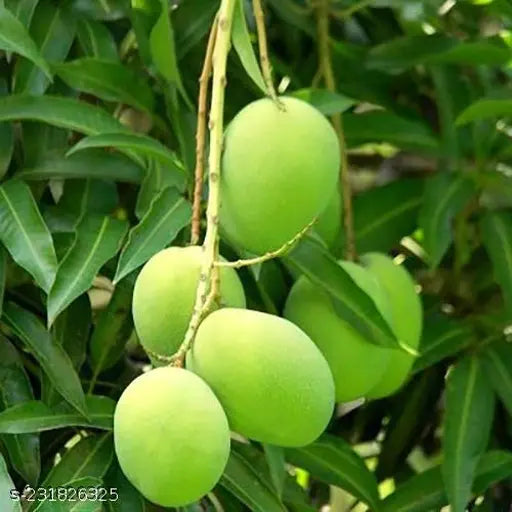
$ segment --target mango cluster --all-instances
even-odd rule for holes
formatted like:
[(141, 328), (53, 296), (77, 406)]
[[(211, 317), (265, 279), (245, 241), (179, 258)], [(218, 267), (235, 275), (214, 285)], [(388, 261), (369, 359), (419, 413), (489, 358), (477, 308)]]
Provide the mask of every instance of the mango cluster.
[[(170, 508), (188, 505), (209, 492), (221, 478), (229, 456), (231, 431), (254, 441), (286, 447), (306, 446), (316, 440), (328, 426), (336, 402), (362, 397), (371, 398), (386, 395), (397, 389), (406, 378), (413, 360), (405, 353), (375, 347), (336, 315), (326, 293), (301, 276), (294, 285), (287, 302), (284, 318), (247, 309), (243, 286), (234, 268), (221, 267), (219, 305), (201, 322), (191, 350), (187, 354), (185, 369), (161, 365), (161, 356), (172, 356), (182, 343), (193, 313), (202, 260), (202, 247), (168, 247), (147, 261), (136, 281), (133, 298), (133, 318), (138, 337), (155, 367), (134, 380), (123, 392), (114, 415), (114, 436), (117, 458), (127, 478), (150, 501)], [(220, 189), (221, 196), (220, 225), (224, 238), (246, 253), (261, 254), (278, 249), (318, 216), (326, 218), (317, 228), (330, 244), (337, 236), (335, 227), (341, 208), (337, 191), (339, 163), (339, 141), (329, 122), (315, 109), (301, 100), (284, 97), (277, 103), (265, 98), (245, 107), (228, 126), (225, 136)], [(362, 257), (362, 264), (339, 263), (368, 294), (400, 338), (413, 347), (418, 345), (421, 311), (404, 316), (400, 311), (418, 301), (410, 276), (384, 255), (370, 254)]]

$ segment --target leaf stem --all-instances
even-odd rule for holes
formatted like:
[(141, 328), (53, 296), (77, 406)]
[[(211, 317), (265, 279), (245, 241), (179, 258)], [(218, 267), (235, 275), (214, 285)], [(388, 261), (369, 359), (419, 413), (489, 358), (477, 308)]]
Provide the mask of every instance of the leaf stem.
[(204, 154), (206, 134), (206, 118), (207, 108), (208, 88), (212, 67), (212, 59), (218, 24), (218, 18), (215, 17), (210, 33), (207, 45), (206, 53), (201, 74), (199, 80), (199, 92), (196, 137), (196, 150), (195, 181), (193, 197), (193, 207), (191, 233), (191, 245), (198, 245), (200, 235), (201, 213), (201, 203), (203, 187), (204, 163)]
[(210, 136), (209, 167), (208, 177), (209, 181), (209, 192), (207, 208), (207, 226), (205, 238), (203, 245), (203, 258), (192, 316), (182, 344), (172, 359), (171, 365), (183, 367), (185, 355), (191, 346), (200, 323), (215, 297), (215, 285), (212, 281), (212, 273), (215, 262), (218, 258), (218, 234), (220, 191), (220, 182), (224, 108), (226, 79), (227, 58), (231, 44), (231, 32), (234, 12), (235, 0), (222, 0), (218, 15), (218, 24), (213, 53), (213, 69), (212, 92), (209, 124)]
[(269, 95), (275, 102), (278, 102), (277, 96), (272, 77), (272, 70), (268, 52), (267, 38), (265, 25), (264, 12), (262, 7), (261, 0), (252, 0), (253, 10), (255, 18), (258, 37), (258, 42), (260, 61), (263, 75)]
[(278, 249), (260, 256), (248, 259), (241, 259), (231, 262), (219, 260), (215, 262), (215, 267), (224, 267), (239, 268), (265, 262), (285, 254), (292, 246), (302, 238), (318, 219), (314, 218), (310, 223), (299, 232), (290, 240), (286, 242)]
[[(340, 148), (340, 184), (343, 203), (343, 218), (345, 237), (345, 256), (347, 260), (355, 260), (357, 256), (356, 251), (353, 221), (352, 198), (346, 144), (343, 127), (342, 117), (339, 112), (331, 116), (332, 123), (338, 136)], [(317, 26), (319, 59), (320, 71), (324, 79), (326, 87), (330, 92), (336, 92), (336, 83), (332, 65), (329, 30), (330, 29), (329, 16), (329, 0), (320, 0), (317, 7)]]

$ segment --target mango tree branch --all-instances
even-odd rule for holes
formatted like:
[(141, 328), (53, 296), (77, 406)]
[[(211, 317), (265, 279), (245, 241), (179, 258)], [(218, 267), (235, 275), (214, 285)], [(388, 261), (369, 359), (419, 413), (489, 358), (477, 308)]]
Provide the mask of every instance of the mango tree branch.
[[(338, 113), (331, 116), (332, 122), (338, 136), (339, 141), (341, 162), (340, 167), (340, 184), (343, 203), (343, 221), (345, 236), (345, 256), (347, 260), (352, 260), (356, 259), (356, 253), (353, 220), (352, 199), (346, 145), (341, 114)], [(336, 84), (332, 64), (329, 30), (330, 26), (329, 21), (329, 0), (319, 0), (317, 7), (317, 27), (319, 59), (320, 71), (324, 79), (326, 87), (330, 92), (336, 92)]]
[(268, 51), (268, 46), (265, 25), (264, 12), (262, 7), (261, 0), (253, 0), (252, 4), (257, 28), (258, 42), (260, 61), (263, 75), (269, 95), (274, 101), (277, 101), (276, 91), (273, 83), (271, 66)]
[(224, 108), (226, 77), (227, 59), (231, 44), (231, 33), (234, 10), (235, 0), (222, 0), (218, 15), (218, 24), (213, 53), (213, 69), (212, 92), (209, 124), (210, 134), (209, 169), (208, 175), (209, 183), (209, 192), (207, 210), (207, 226), (203, 249), (202, 262), (195, 302), (190, 322), (182, 344), (172, 359), (172, 365), (183, 366), (185, 356), (192, 344), (198, 328), (206, 310), (209, 306), (208, 301), (212, 294), (212, 273), (215, 262), (218, 258), (218, 227), (220, 196), (220, 182)]
[(216, 16), (210, 32), (207, 46), (206, 53), (201, 74), (199, 80), (198, 112), (196, 134), (196, 153), (195, 178), (193, 200), (193, 208), (191, 232), (191, 245), (198, 245), (200, 234), (201, 208), (201, 202), (203, 187), (204, 163), (204, 153), (206, 130), (206, 115), (208, 90), (208, 86), (211, 73), (213, 52), (217, 32), (218, 20)]
[(312, 226), (313, 226), (317, 219), (316, 217), (290, 240), (286, 242), (278, 249), (260, 256), (248, 259), (241, 259), (231, 262), (219, 260), (215, 262), (215, 267), (223, 267), (240, 268), (246, 266), (254, 265), (260, 263), (276, 258), (284, 254), (303, 237)]

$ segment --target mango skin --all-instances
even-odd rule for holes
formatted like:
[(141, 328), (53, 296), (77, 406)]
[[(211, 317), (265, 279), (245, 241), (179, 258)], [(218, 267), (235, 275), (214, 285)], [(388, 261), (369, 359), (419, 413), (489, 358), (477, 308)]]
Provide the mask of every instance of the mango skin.
[(226, 308), (214, 312), (205, 319), (199, 328), (194, 345), (187, 358), (187, 367), (204, 379), (213, 390), (225, 410), (231, 429), (244, 436), (260, 442), (289, 447), (305, 446), (319, 437), (326, 427), (332, 415), (334, 404), (334, 385), (329, 367), (323, 356), (306, 334), (293, 324), (280, 317), (255, 311)]
[[(395, 334), (400, 341), (413, 349), (417, 349), (420, 343), (423, 320), (423, 313), (420, 299), (415, 289), (415, 284), (411, 276), (403, 266), (395, 264), (389, 256), (379, 253), (369, 253), (361, 256), (361, 261), (365, 267), (377, 279), (389, 298), (392, 315), (391, 325)], [(382, 377), (367, 394), (368, 398), (375, 399), (391, 395), (403, 385), (407, 378), (415, 359), (414, 355), (398, 350), (393, 350), (387, 368)]]
[(165, 507), (184, 506), (196, 501), (211, 490), (221, 477), (228, 459), (230, 448), (230, 434), (227, 419), (221, 405), (207, 384), (194, 374), (183, 369), (162, 366), (138, 377), (125, 389), (116, 406), (114, 417), (114, 444), (120, 466), (128, 479), (148, 500)]
[[(134, 288), (132, 310), (136, 332), (143, 347), (148, 350), (168, 357), (176, 352), (184, 338), (194, 306), (201, 265), (202, 249), (196, 245), (189, 247), (170, 247), (155, 254), (144, 266), (138, 276)], [(221, 272), (221, 290), (222, 302), (233, 307), (245, 308), (245, 297), (242, 285), (234, 268), (222, 267)]]
[(342, 206), (342, 202), (340, 193), (337, 189), (332, 196), (325, 210), (321, 213), (316, 222), (314, 228), (316, 232), (325, 242), (328, 248), (333, 249), (339, 240), (341, 232)]
[(340, 161), (338, 140), (335, 131), (325, 117), (308, 103), (295, 98), (280, 97), (285, 110), (279, 109), (271, 99), (262, 99), (251, 103), (240, 111), (226, 129), (221, 178), (221, 195), (220, 224), (225, 236), (236, 245), (254, 254), (262, 254), (279, 248), (292, 238), (325, 209), (336, 187)]
[[(284, 316), (305, 331), (317, 345), (325, 357), (331, 369), (336, 387), (336, 402), (347, 402), (364, 397), (381, 379), (388, 365), (391, 350), (378, 347), (368, 341), (354, 328), (337, 314), (328, 293), (302, 275), (292, 288), (284, 308)], [(385, 293), (375, 278), (363, 266), (350, 262), (344, 261), (339, 263), (352, 278), (374, 301), (378, 309), (385, 318), (390, 319), (391, 313)]]

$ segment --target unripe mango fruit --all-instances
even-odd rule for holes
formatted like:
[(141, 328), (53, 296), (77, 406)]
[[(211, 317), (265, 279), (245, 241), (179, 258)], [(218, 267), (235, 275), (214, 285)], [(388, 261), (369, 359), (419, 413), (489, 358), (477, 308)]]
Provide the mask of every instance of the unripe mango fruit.
[(221, 178), (221, 202), (220, 217), (221, 227), (228, 239), (253, 254), (262, 254), (279, 248), (292, 238), (325, 209), (336, 187), (339, 164), (339, 143), (334, 129), (321, 113), (304, 101), (289, 97), (280, 97), (281, 109), (272, 99), (261, 99), (250, 104), (241, 110), (231, 122), (226, 130)]
[(115, 449), (120, 466), (128, 480), (149, 500), (164, 507), (175, 507), (187, 505), (199, 499), (213, 488), (220, 478), (226, 465), (230, 449), (230, 433), (226, 416), (218, 400), (207, 384), (196, 375), (184, 369), (167, 367), (161, 367), (135, 378), (124, 391), (117, 404), (114, 416), (114, 437)]
[(342, 216), (341, 212), (342, 206), (341, 195), (337, 189), (332, 196), (325, 210), (320, 215), (314, 226), (314, 230), (324, 241), (329, 248), (334, 248), (341, 233), (341, 222)]
[[(183, 340), (192, 314), (201, 267), (202, 249), (196, 245), (189, 247), (170, 247), (155, 254), (144, 266), (138, 276), (134, 288), (132, 310), (136, 332), (143, 347), (149, 351), (169, 357), (176, 352)], [(245, 307), (245, 298), (242, 285), (234, 268), (224, 267), (220, 269), (222, 303), (232, 307)]]
[[(404, 344), (413, 349), (417, 349), (420, 343), (423, 319), (421, 301), (415, 289), (415, 284), (411, 276), (403, 266), (395, 264), (389, 256), (379, 253), (369, 253), (361, 257), (361, 262), (378, 281), (388, 296), (392, 314), (391, 326), (397, 338)], [(393, 350), (387, 367), (381, 378), (367, 394), (367, 398), (379, 398), (390, 395), (400, 388), (405, 381), (414, 362), (415, 356), (404, 351), (398, 350)]]
[(292, 323), (282, 318), (258, 311), (225, 308), (216, 311), (207, 317), (199, 327), (195, 341), (187, 359), (187, 367), (204, 379), (212, 389), (226, 412), (231, 429), (248, 438), (265, 443), (291, 447), (304, 446), (314, 441), (325, 429), (332, 415), (334, 403), (334, 385), (329, 367), (323, 356), (308, 336)]
[[(292, 321), (308, 334), (324, 355), (332, 371), (336, 387), (336, 402), (346, 402), (363, 397), (381, 380), (389, 361), (391, 350), (379, 347), (369, 342), (353, 327), (338, 315), (328, 294), (320, 287), (314, 284), (303, 275), (297, 281), (292, 288), (285, 306), (284, 316)], [(354, 263), (344, 261), (339, 264), (352, 278), (373, 300), (381, 314), (390, 321), (391, 313), (386, 295), (376, 279), (363, 267)]]

